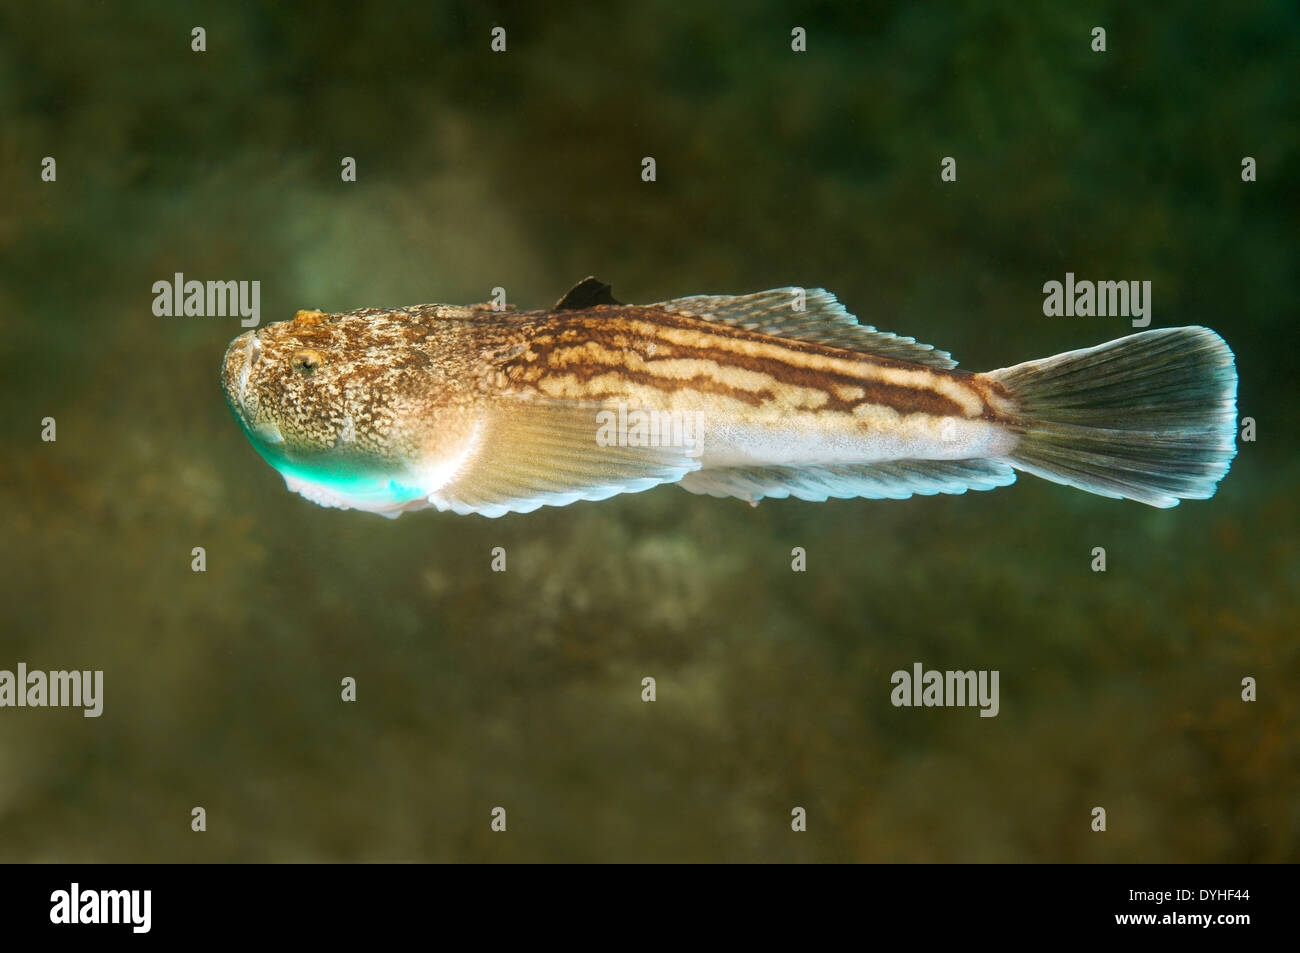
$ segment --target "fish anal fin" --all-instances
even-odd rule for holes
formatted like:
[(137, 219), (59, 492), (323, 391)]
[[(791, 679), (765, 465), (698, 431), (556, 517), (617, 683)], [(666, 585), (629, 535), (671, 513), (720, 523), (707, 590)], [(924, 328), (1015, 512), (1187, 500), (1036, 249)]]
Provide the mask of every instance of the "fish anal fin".
[(833, 498), (905, 499), (913, 495), (958, 494), (971, 490), (986, 490), (1015, 483), (1016, 474), (1010, 465), (1001, 460), (974, 459), (954, 461), (926, 460), (906, 460), (875, 464), (831, 465), (800, 467), (735, 467), (699, 470), (686, 474), (679, 484), (690, 492), (718, 497), (733, 497), (753, 502), (766, 498), (794, 498), (817, 502)]

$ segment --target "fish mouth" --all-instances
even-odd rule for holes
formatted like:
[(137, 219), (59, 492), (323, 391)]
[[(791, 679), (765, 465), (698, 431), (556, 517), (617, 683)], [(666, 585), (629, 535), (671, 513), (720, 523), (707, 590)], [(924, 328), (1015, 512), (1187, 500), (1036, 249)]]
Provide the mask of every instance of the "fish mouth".
[(267, 445), (279, 445), (284, 444), (285, 440), (277, 424), (268, 420), (249, 425), (249, 430)]
[(250, 368), (256, 364), (260, 359), (262, 352), (262, 347), (255, 332), (249, 332), (249, 335), (245, 350), (245, 355), (246, 367)]
[[(238, 374), (237, 385), (237, 394), (242, 408), (246, 407), (245, 398), (249, 375), (254, 365), (259, 361), (262, 354), (262, 348), (256, 336), (256, 332), (246, 332), (247, 339), (242, 350), (242, 360)], [(238, 340), (231, 347), (238, 347)]]
[(273, 421), (259, 418), (255, 404), (251, 406), (248, 397), (249, 374), (262, 357), (263, 349), (255, 331), (249, 331), (234, 339), (228, 347), (224, 365), (223, 383), (228, 404), (247, 431), (265, 444), (273, 446), (284, 444), (285, 440), (277, 424)]

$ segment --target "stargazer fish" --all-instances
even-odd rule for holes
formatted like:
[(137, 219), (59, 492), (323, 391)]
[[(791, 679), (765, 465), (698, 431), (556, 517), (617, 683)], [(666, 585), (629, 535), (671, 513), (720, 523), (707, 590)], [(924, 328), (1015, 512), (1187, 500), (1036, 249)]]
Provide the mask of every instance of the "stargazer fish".
[(739, 296), (700, 295), (635, 306), (615, 302), (608, 285), (588, 277), (550, 309), (526, 311), (435, 305), (329, 314), (311, 310), (236, 337), (224, 356), (221, 379), (228, 404), (257, 451), (282, 474), (289, 489), (320, 505), (363, 510), (391, 517), (425, 507), (495, 517), (675, 483), (692, 492), (755, 502), (764, 498), (892, 498), (989, 489), (1014, 483), (1018, 470), (1096, 494), (1164, 507), (1213, 496), (1235, 453), (1237, 379), (1232, 351), (1216, 333), (1200, 326), (1150, 330), (1091, 347), (983, 373), (960, 370), (945, 351), (860, 324), (824, 289), (782, 288)]

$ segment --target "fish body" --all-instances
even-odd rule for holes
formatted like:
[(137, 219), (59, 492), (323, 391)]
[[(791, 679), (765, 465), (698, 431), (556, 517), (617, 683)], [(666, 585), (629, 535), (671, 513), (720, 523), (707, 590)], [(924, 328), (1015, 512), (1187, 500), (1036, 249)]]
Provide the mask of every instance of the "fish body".
[(549, 309), (530, 311), (437, 305), (328, 314), (314, 310), (236, 337), (225, 354), (221, 380), (228, 404), (258, 452), (283, 475), (290, 489), (317, 503), (393, 516), (424, 507), (494, 516), (676, 483), (693, 492), (744, 499), (860, 497), (893, 498), (1007, 486), (1021, 470), (1096, 493), (1164, 506), (1213, 495), (1235, 452), (1236, 374), (1232, 353), (1218, 335), (1205, 328), (1161, 329), (983, 374), (959, 369), (945, 351), (860, 324), (827, 291), (783, 288), (741, 296), (691, 296), (641, 306), (615, 302), (607, 286), (589, 277)]

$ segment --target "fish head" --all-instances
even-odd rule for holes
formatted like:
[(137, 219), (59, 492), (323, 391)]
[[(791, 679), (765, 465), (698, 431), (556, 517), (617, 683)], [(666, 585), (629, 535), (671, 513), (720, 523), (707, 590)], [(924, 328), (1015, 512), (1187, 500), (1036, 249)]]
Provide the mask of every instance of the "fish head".
[(233, 340), (224, 355), (221, 381), (228, 405), (258, 451), (273, 449), (304, 458), (328, 452), (339, 444), (345, 407), (334, 360), (335, 341), (326, 329), (303, 319), (309, 312), (300, 312), (293, 322), (282, 322), (242, 334)]
[(430, 353), (427, 335), (416, 333), (397, 316), (328, 315), (318, 311), (300, 311), (293, 320), (275, 323), (239, 335), (229, 345), (222, 361), (221, 384), (229, 407), (257, 452), (283, 476), (289, 489), (321, 505), (364, 510), (390, 516), (428, 505), (428, 497), (453, 475), (473, 438), (474, 421), (462, 407), (436, 404), (442, 372)]

